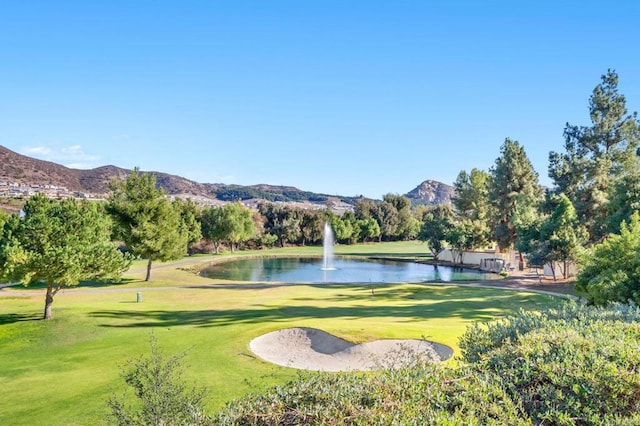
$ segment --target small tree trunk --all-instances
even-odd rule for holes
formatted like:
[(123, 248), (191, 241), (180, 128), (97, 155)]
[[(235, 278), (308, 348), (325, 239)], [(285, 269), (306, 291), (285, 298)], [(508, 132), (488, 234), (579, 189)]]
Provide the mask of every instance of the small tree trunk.
[(554, 282), (557, 281), (556, 273), (554, 263), (554, 261), (551, 261), (550, 264), (551, 269)]
[(48, 320), (52, 318), (52, 306), (54, 293), (53, 288), (53, 282), (48, 281), (47, 285), (47, 289), (45, 301), (44, 316), (44, 320)]
[(147, 269), (145, 281), (150, 281), (151, 273), (152, 260), (153, 259), (149, 258), (147, 266)]
[(219, 242), (215, 241), (214, 242), (215, 254), (219, 254)]

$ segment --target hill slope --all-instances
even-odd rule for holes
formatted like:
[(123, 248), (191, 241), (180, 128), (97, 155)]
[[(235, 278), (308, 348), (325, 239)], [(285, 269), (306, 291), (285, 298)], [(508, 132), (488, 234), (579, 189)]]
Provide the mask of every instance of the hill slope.
[[(22, 184), (44, 184), (64, 187), (71, 191), (76, 191), (94, 194), (108, 194), (109, 184), (113, 179), (126, 177), (132, 170), (109, 165), (87, 170), (69, 168), (56, 163), (41, 160), (20, 154), (0, 146), (0, 181), (16, 182)], [(169, 194), (203, 197), (225, 201), (247, 200), (252, 199), (287, 202), (305, 202), (324, 204), (328, 202), (354, 204), (358, 197), (332, 196), (305, 191), (291, 186), (278, 186), (263, 184), (249, 186), (205, 183), (200, 183), (178, 176), (160, 172), (153, 172), (156, 176), (157, 184)], [(413, 204), (435, 204), (450, 203), (450, 198), (453, 188), (440, 182), (427, 180), (406, 195), (412, 199)]]
[(413, 205), (423, 204), (430, 205), (451, 204), (451, 198), (455, 190), (453, 186), (445, 184), (444, 183), (432, 180), (426, 180), (405, 195), (411, 199)]

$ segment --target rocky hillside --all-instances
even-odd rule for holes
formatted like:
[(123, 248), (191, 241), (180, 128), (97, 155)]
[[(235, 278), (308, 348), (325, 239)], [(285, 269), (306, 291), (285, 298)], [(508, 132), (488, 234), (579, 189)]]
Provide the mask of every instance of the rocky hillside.
[[(0, 145), (0, 181), (13, 182), (24, 184), (54, 185), (66, 188), (70, 191), (76, 191), (93, 194), (108, 194), (109, 184), (113, 179), (126, 177), (131, 171), (110, 165), (87, 170), (72, 169), (52, 162), (40, 160), (19, 154)], [(334, 204), (355, 204), (357, 197), (337, 197), (305, 191), (291, 186), (278, 186), (262, 184), (249, 186), (200, 183), (178, 176), (160, 172), (152, 172), (156, 175), (157, 185), (172, 195), (187, 195), (223, 201), (258, 200), (289, 202), (306, 202), (324, 204), (330, 201)], [(423, 204), (449, 204), (454, 187), (435, 181), (427, 180), (406, 195), (414, 205)]]
[[(32, 184), (47, 185), (55, 185), (69, 190), (93, 194), (106, 194), (109, 190), (109, 184), (113, 179), (126, 177), (131, 171), (110, 165), (87, 170), (72, 169), (52, 162), (37, 159), (14, 152), (0, 145), (0, 181), (11, 182), (28, 185)], [(351, 197), (330, 197), (324, 194), (317, 194), (289, 186), (277, 186), (264, 184), (249, 186), (201, 183), (178, 176), (160, 172), (154, 172), (158, 186), (163, 188), (170, 195), (184, 195), (202, 197), (224, 201), (231, 201), (255, 199), (271, 201), (325, 203), (330, 199), (334, 202), (353, 204), (356, 198)]]
[(405, 195), (412, 200), (412, 204), (415, 205), (423, 204), (430, 205), (451, 204), (451, 198), (454, 192), (454, 187), (437, 181), (430, 180), (426, 180)]

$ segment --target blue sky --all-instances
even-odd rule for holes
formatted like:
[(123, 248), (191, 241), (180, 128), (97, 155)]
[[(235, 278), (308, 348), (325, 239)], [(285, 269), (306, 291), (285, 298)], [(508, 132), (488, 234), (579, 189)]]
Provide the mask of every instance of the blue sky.
[(640, 2), (632, 1), (349, 1), (119, 1), (103, 1), (4, 1), (0, 15), (0, 145), (24, 154), (78, 168), (89, 168), (110, 164), (172, 173), (202, 182), (291, 185), (320, 193), (380, 197), (386, 193), (406, 193), (427, 178), (451, 184), (461, 170), (491, 167), (506, 136), (522, 142), (543, 184), (547, 184), (548, 151), (562, 151), (564, 123), (589, 125), (588, 102), (592, 90), (609, 67), (617, 71), (629, 111), (640, 110)]

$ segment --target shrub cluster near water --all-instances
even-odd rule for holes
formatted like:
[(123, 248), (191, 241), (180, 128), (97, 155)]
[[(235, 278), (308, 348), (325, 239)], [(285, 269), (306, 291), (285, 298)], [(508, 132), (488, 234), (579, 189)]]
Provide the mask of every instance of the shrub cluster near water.
[(616, 305), (604, 309), (571, 304), (561, 309), (519, 314), (485, 326), (473, 326), (461, 338), (462, 359), (460, 367), (455, 369), (437, 365), (417, 364), (411, 368), (364, 374), (347, 373), (339, 374), (306, 373), (285, 386), (277, 387), (262, 395), (249, 396), (231, 403), (216, 416), (215, 423), (225, 425), (263, 425), (340, 424), (364, 425), (389, 424), (557, 424), (562, 425), (585, 424), (640, 424), (640, 348), (640, 310), (635, 306)]

